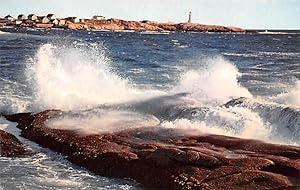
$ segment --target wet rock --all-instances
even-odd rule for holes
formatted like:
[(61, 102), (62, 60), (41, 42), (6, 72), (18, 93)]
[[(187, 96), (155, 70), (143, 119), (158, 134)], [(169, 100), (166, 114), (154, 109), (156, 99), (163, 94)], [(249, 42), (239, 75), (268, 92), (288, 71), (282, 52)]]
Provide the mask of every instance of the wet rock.
[(296, 189), (300, 187), (300, 147), (284, 145), (271, 144), (255, 140), (242, 139), (217, 135), (207, 135), (185, 136), (177, 129), (166, 129), (158, 127), (148, 127), (126, 130), (118, 132), (94, 135), (83, 135), (72, 131), (53, 129), (45, 127), (45, 122), (60, 116), (62, 112), (53, 110), (39, 113), (34, 115), (24, 114), (5, 116), (9, 120), (18, 122), (23, 136), (43, 146), (63, 154), (72, 163), (82, 166), (95, 173), (103, 176), (124, 178), (128, 178), (138, 181), (142, 186), (166, 189)]
[(2, 130), (0, 130), (0, 156), (5, 157), (19, 157), (29, 155), (31, 154), (31, 152), (25, 148), (23, 144), (13, 135)]

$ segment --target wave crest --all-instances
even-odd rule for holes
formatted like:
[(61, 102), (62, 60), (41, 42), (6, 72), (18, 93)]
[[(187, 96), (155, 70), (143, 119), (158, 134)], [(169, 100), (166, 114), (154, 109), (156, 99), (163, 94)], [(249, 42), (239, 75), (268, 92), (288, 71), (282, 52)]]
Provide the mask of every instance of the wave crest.
[(215, 100), (224, 102), (234, 97), (247, 97), (251, 98), (252, 96), (250, 92), (238, 82), (238, 79), (241, 75), (238, 70), (234, 64), (219, 57), (220, 58), (211, 59), (206, 62), (206, 67), (198, 71), (189, 71), (183, 74), (180, 81), (178, 86), (175, 87), (174, 92), (185, 92), (190, 93), (192, 98), (201, 102), (206, 101), (210, 101)]

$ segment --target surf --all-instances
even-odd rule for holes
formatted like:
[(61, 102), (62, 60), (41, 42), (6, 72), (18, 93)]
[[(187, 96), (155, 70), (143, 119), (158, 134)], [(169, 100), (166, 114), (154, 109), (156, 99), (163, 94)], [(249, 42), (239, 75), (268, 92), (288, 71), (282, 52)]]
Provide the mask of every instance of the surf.
[[(28, 60), (25, 74), (33, 95), (33, 100), (28, 108), (35, 111), (50, 109), (59, 109), (67, 112), (58, 119), (48, 121), (47, 127), (58, 129), (64, 129), (71, 130), (86, 134), (94, 133), (114, 132), (136, 127), (155, 127), (184, 129), (183, 133), (192, 134), (205, 133), (256, 139), (277, 143), (297, 144), (296, 135), (298, 122), (293, 124), (287, 117), (286, 121), (290, 124), (281, 124), (282, 117), (279, 113), (277, 120), (268, 120), (269, 109), (279, 110), (277, 107), (270, 107), (268, 102), (262, 103), (262, 110), (254, 109), (255, 104), (250, 102), (248, 106), (229, 105), (231, 101), (238, 100), (243, 97), (250, 101), (254, 101), (258, 99), (245, 87), (239, 81), (242, 75), (234, 63), (219, 56), (211, 57), (201, 61), (201, 66), (192, 70), (185, 69), (179, 74), (178, 79), (173, 87), (162, 89), (148, 88), (139, 86), (129, 79), (120, 76), (113, 67), (112, 61), (107, 54), (104, 46), (97, 44), (76, 43), (64, 45), (52, 43), (48, 43), (40, 46), (33, 58)], [(298, 85), (295, 89), (286, 95), (297, 101)], [(285, 131), (286, 136), (278, 135), (281, 130)], [(289, 132), (289, 125), (294, 125), (293, 130)], [(292, 117), (299, 117), (295, 113)]]

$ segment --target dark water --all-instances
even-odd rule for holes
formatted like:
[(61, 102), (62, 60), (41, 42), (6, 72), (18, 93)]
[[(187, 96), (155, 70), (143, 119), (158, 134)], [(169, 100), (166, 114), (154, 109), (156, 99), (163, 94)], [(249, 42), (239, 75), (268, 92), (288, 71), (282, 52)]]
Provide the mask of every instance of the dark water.
[[(71, 121), (70, 126), (83, 122), (89, 126), (80, 125), (82, 130), (96, 133), (123, 129), (133, 125), (157, 125), (161, 127), (178, 128), (207, 133), (213, 133), (236, 136), (244, 138), (254, 138), (272, 142), (299, 145), (300, 131), (300, 31), (283, 31), (240, 34), (202, 33), (152, 33), (79, 31), (12, 29), (5, 28), (0, 33), (0, 111), (11, 113), (26, 111), (37, 111), (49, 108), (57, 108), (79, 113), (80, 117), (71, 114), (49, 125), (56, 128)], [(32, 158), (16, 159), (0, 158), (0, 164), (3, 169), (0, 174), (0, 189), (126, 189), (137, 188), (133, 182), (98, 177), (65, 161), (61, 157), (50, 151), (44, 151)], [(0, 127), (12, 131), (14, 126), (1, 118)], [(238, 97), (246, 97), (241, 105), (232, 100), (229, 107), (223, 104)], [(27, 144), (35, 150), (42, 150), (39, 146), (22, 139)], [(127, 125), (120, 126), (120, 122), (126, 120)], [(105, 122), (103, 126), (98, 125)]]

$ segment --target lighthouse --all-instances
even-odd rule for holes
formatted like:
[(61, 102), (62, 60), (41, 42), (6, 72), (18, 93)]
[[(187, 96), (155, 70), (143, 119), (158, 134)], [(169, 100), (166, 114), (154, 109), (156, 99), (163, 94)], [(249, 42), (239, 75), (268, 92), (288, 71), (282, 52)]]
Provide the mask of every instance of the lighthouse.
[(191, 23), (192, 12), (191, 11), (189, 12), (188, 23)]

